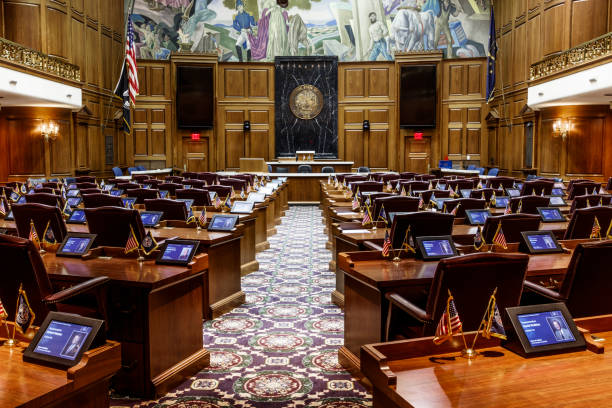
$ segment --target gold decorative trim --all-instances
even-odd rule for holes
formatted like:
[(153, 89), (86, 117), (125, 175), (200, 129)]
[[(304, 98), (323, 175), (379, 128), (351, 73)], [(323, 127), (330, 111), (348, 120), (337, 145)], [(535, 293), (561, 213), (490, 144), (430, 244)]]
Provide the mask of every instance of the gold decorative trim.
[(0, 37), (0, 60), (6, 61), (62, 78), (77, 81), (81, 81), (80, 67), (66, 62), (58, 58), (47, 55), (40, 52), (10, 41)]
[(612, 32), (611, 32), (570, 49), (557, 55), (545, 59), (532, 64), (530, 68), (530, 80), (535, 80), (591, 62), (606, 56), (612, 55)]

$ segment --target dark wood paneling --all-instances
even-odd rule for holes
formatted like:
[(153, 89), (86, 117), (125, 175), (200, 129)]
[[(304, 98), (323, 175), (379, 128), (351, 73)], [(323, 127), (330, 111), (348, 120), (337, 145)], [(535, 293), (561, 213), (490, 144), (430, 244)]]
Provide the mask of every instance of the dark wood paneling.
[(4, 24), (4, 36), (9, 40), (37, 50), (42, 51), (40, 8), (39, 4), (33, 4), (22, 0), (2, 1)]

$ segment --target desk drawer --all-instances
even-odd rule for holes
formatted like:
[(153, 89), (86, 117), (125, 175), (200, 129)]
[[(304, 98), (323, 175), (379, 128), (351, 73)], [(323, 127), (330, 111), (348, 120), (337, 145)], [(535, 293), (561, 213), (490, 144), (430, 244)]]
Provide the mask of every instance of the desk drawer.
[(113, 378), (113, 388), (120, 394), (128, 394), (131, 396), (145, 396), (145, 376), (144, 345), (122, 341), (121, 346), (121, 369), (117, 372)]
[(109, 290), (108, 299), (109, 337), (110, 339), (122, 342), (126, 341), (131, 342), (144, 342), (146, 326), (146, 311), (147, 305), (146, 292), (135, 288), (129, 288), (112, 285)]

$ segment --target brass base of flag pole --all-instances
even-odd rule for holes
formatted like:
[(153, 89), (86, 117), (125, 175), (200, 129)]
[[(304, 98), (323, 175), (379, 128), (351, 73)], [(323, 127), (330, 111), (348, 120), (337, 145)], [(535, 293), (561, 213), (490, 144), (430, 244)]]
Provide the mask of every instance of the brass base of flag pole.
[(201, 231), (201, 226), (199, 225), (199, 221), (196, 227), (196, 230), (199, 234)]
[(398, 256), (396, 256), (391, 260), (395, 263), (399, 263), (401, 262), (401, 258)]
[(47, 251), (41, 248), (39, 251), (39, 254), (44, 255)]
[(141, 250), (139, 247), (138, 251), (138, 255), (139, 255), (137, 259), (137, 260), (139, 263), (143, 263), (145, 261), (145, 257), (141, 254)]
[(461, 356), (465, 358), (472, 359), (477, 357), (478, 356), (478, 352), (472, 348), (466, 348), (461, 351)]

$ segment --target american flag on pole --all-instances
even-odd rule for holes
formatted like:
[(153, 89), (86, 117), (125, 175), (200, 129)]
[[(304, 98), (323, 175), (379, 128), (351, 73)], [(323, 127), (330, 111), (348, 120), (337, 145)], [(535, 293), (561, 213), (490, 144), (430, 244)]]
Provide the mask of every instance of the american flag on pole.
[(0, 301), (0, 320), (2, 319), (6, 319), (8, 316), (8, 314), (5, 309), (1, 300)]
[(359, 201), (357, 197), (358, 196), (354, 196), (352, 202), (352, 207), (351, 205), (352, 210), (357, 210), (360, 206)]
[(199, 222), (201, 227), (204, 227), (206, 224), (207, 217), (206, 214), (206, 209), (202, 210), (198, 219)]
[(462, 329), (462, 324), (452, 296), (449, 290), (449, 295), (446, 308), (442, 315), (437, 327), (433, 341), (437, 345), (441, 344), (452, 337), (456, 333), (460, 332)]
[(493, 244), (494, 244), (504, 249), (507, 249), (507, 243), (501, 225), (501, 220), (498, 225), (498, 226), (497, 230), (493, 239)]
[(390, 252), (391, 246), (391, 242), (388, 230), (385, 230), (385, 236), (382, 249), (382, 256), (384, 257), (388, 257)]
[(40, 248), (40, 241), (33, 221), (31, 219), (30, 224), (30, 230), (28, 239), (33, 242), (34, 245), (38, 248)]
[(366, 206), (364, 216), (362, 220), (362, 225), (364, 226), (368, 224), (372, 223), (372, 219), (370, 214), (370, 210), (369, 207)]
[(135, 106), (135, 99), (139, 92), (139, 84), (137, 74), (136, 55), (134, 41), (134, 30), (131, 15), (128, 15), (128, 21), (126, 43), (126, 60), (128, 72), (129, 92), (129, 98), (132, 105)]
[(132, 226), (130, 226), (130, 235), (126, 243), (124, 251), (126, 254), (131, 252), (139, 248), (140, 244), (139, 244), (134, 232)]
[(594, 219), (594, 224), (593, 224), (591, 233), (589, 238), (592, 239), (596, 238), (600, 238), (601, 240), (601, 228), (597, 218), (596, 216)]

